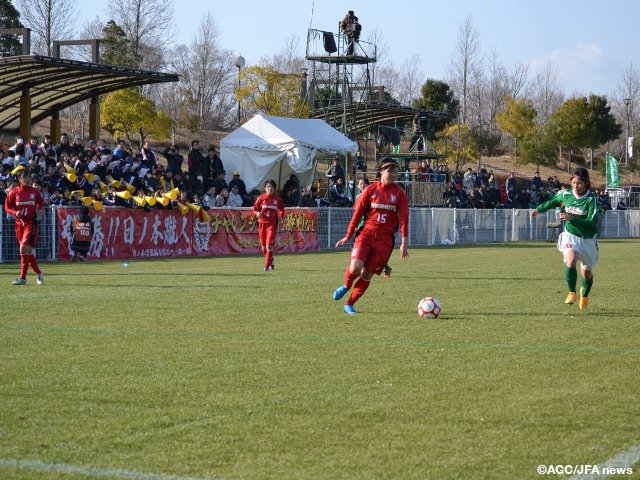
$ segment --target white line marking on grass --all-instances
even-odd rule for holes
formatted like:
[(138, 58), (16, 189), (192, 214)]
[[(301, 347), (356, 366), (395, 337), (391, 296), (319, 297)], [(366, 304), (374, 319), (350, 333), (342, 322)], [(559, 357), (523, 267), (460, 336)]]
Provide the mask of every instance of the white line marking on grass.
[[(598, 465), (598, 471), (603, 471), (604, 468), (610, 469), (611, 468), (629, 468), (640, 461), (640, 446), (634, 446), (627, 451), (616, 456), (606, 461), (605, 463)], [(605, 479), (618, 475), (611, 472), (611, 474), (583, 474), (570, 477), (569, 480), (598, 480)]]
[(120, 478), (138, 480), (223, 480), (220, 476), (215, 479), (210, 478), (206, 479), (202, 477), (186, 477), (171, 475), (147, 473), (120, 469), (103, 469), (91, 467), (82, 467), (66, 464), (50, 464), (36, 461), (12, 460), (0, 459), (0, 468), (5, 467), (9, 467), (24, 470), (31, 470), (49, 472), (60, 472), (66, 474), (79, 474), (92, 477)]

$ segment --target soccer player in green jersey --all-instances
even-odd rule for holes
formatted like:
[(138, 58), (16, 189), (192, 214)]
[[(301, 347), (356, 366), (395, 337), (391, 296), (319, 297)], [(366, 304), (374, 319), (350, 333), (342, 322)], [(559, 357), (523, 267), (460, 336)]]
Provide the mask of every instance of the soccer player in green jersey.
[(590, 191), (590, 182), (588, 170), (584, 168), (576, 168), (571, 178), (571, 188), (563, 189), (547, 201), (541, 204), (530, 213), (533, 217), (552, 208), (563, 207), (560, 217), (564, 222), (564, 230), (559, 237), (557, 247), (563, 254), (565, 266), (565, 278), (569, 291), (565, 304), (573, 304), (576, 300), (577, 272), (576, 268), (577, 260), (581, 262), (582, 285), (579, 306), (580, 310), (586, 309), (588, 302), (588, 298), (593, 282), (593, 276), (592, 269), (598, 264), (598, 251), (597, 234), (598, 208), (596, 196)]

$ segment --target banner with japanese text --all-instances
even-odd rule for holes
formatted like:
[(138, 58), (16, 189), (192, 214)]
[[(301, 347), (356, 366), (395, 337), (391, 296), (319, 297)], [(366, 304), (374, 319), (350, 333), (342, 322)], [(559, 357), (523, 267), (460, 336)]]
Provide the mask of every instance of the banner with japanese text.
[[(140, 209), (105, 208), (90, 211), (94, 227), (93, 237), (87, 258), (95, 260), (197, 256), (211, 256), (241, 254), (261, 254), (257, 220), (252, 209), (234, 209), (222, 208), (209, 210), (205, 218), (192, 211), (183, 216), (178, 210), (154, 210), (150, 212)], [(280, 220), (274, 251), (280, 253), (319, 251), (318, 232), (317, 228), (318, 214), (316, 209), (287, 209), (284, 218)], [(80, 209), (70, 207), (57, 209), (58, 223), (58, 259), (69, 260), (73, 256), (71, 247), (73, 218)]]
[(606, 188), (615, 188), (619, 187), (620, 183), (618, 164), (618, 161), (611, 155), (608, 152), (606, 155)]

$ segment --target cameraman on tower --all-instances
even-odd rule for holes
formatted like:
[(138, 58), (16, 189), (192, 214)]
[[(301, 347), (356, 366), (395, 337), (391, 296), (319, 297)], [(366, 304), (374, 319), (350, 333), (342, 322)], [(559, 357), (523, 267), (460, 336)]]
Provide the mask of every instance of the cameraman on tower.
[(358, 22), (358, 17), (355, 15), (353, 10), (349, 10), (347, 14), (341, 22), (340, 28), (344, 35), (347, 43), (346, 55), (354, 55), (354, 46), (359, 40), (361, 30), (361, 26)]
[(421, 105), (418, 112), (415, 115), (413, 119), (413, 125), (414, 133), (410, 142), (409, 148), (409, 152), (412, 152), (416, 142), (418, 151), (424, 151), (427, 147), (422, 140), (425, 140), (428, 133), (429, 123), (429, 117), (427, 112), (425, 106)]

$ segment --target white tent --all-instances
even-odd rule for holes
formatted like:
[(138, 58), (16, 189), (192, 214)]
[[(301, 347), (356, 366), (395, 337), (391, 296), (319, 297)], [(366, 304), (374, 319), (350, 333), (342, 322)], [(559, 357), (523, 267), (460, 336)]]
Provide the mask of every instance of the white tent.
[(357, 153), (357, 144), (322, 120), (289, 118), (263, 115), (259, 114), (223, 138), (220, 143), (221, 156), (228, 180), (235, 169), (240, 172), (248, 191), (256, 189), (262, 192), (263, 183), (270, 179), (275, 180), (280, 189), (289, 178), (291, 173), (296, 174), (302, 187), (312, 182), (316, 167), (316, 153), (337, 154)]

